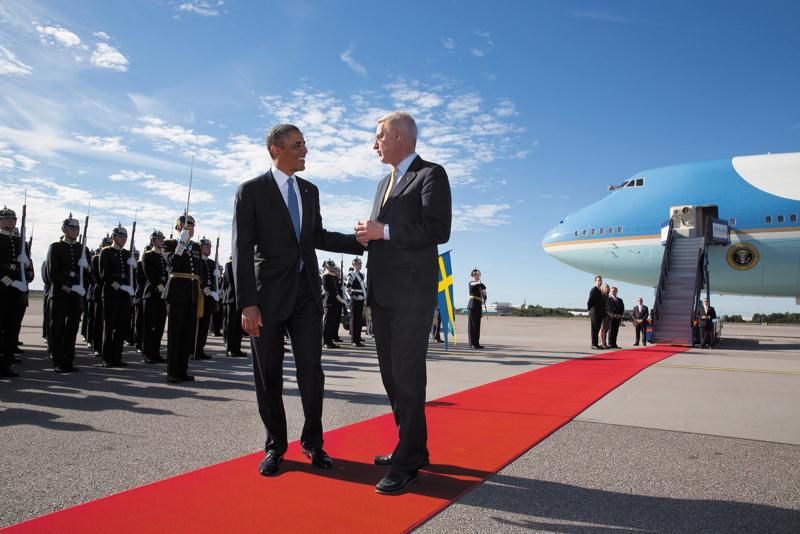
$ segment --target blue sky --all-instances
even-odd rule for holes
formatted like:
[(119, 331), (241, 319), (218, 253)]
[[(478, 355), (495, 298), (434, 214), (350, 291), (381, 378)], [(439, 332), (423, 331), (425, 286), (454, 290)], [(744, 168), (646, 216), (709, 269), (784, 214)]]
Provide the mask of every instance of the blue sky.
[[(508, 2), (436, 1), (395, 3), (302, 1), (292, 2), (198, 1), (52, 2), (10, 0), (0, 4), (0, 201), (18, 210), (26, 187), (34, 236), (34, 260), (39, 264), (69, 210), (82, 219), (91, 196), (90, 242), (94, 244), (119, 221), (128, 226), (139, 208), (139, 244), (154, 226), (167, 233), (185, 201), (189, 162), (196, 154), (194, 209), (200, 235), (222, 236), (221, 255), (229, 253), (232, 200), (237, 184), (266, 170), (270, 163), (262, 141), (267, 128), (280, 121), (291, 121), (303, 129), (310, 151), (304, 176), (320, 186), (324, 221), (330, 229), (346, 230), (368, 214), (377, 181), (387, 172), (371, 150), (375, 120), (388, 110), (403, 109), (415, 114), (421, 130), (418, 153), (448, 169), (454, 196), (454, 233), (446, 249), (453, 249), (457, 304), (464, 304), (469, 270), (477, 264), (483, 271), (491, 300), (581, 307), (593, 277), (563, 265), (541, 252), (541, 237), (565, 215), (606, 195), (606, 187), (642, 170), (663, 165), (757, 153), (797, 151), (800, 141), (800, 5), (795, 2)], [(722, 313), (796, 310), (794, 300), (726, 297), (716, 300)], [(653, 290), (620, 284), (621, 295), (632, 303), (636, 294), (651, 295)]]

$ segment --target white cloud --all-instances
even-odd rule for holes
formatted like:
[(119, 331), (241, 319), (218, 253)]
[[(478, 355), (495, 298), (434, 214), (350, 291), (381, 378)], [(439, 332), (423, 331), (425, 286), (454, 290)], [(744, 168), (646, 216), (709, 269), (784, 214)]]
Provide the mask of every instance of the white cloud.
[(122, 170), (117, 173), (108, 176), (109, 180), (117, 182), (129, 182), (136, 181), (143, 178), (155, 178), (155, 176), (146, 174), (147, 173), (128, 170)]
[(474, 47), (470, 49), (470, 54), (476, 57), (484, 57), (494, 48), (494, 44), (489, 33), (485, 31), (477, 30), (473, 33), (480, 38), (483, 42), (480, 47)]
[(217, 2), (215, 6), (210, 2), (203, 0), (196, 0), (194, 1), (186, 2), (179, 5), (178, 10), (185, 12), (194, 13), (198, 15), (206, 17), (219, 15), (219, 11), (214, 8), (224, 5), (224, 2)]
[(17, 59), (14, 53), (2, 46), (0, 46), (0, 75), (18, 75), (23, 76), (31, 74), (32, 68)]
[(510, 204), (502, 204), (458, 205), (453, 207), (453, 217), (452, 226), (454, 231), (479, 230), (488, 226), (498, 226), (510, 223), (510, 214), (502, 213), (511, 208)]
[(507, 99), (501, 99), (495, 109), (495, 114), (499, 117), (505, 118), (513, 116), (518, 114), (516, 108), (514, 104), (511, 100)]
[(349, 66), (352, 70), (361, 76), (365, 78), (367, 77), (367, 69), (361, 64), (356, 61), (352, 54), (353, 52), (353, 48), (352, 46), (345, 51), (346, 52), (341, 53), (340, 58), (343, 62)]
[(101, 31), (99, 31), (92, 34), (96, 37), (103, 40), (109, 40), (111, 39), (110, 35), (105, 32)]
[[(109, 175), (109, 180), (113, 182), (136, 182), (138, 187), (144, 188), (154, 192), (159, 200), (163, 200), (167, 199), (179, 203), (185, 203), (188, 184), (174, 181), (158, 179), (155, 175), (140, 171), (135, 171), (123, 169), (116, 173)], [(193, 186), (191, 197), (192, 204), (213, 202), (215, 197), (208, 192), (198, 189)]]
[(128, 151), (128, 147), (121, 143), (122, 137), (120, 136), (112, 136), (106, 137), (77, 135), (76, 133), (75, 138), (82, 142), (87, 146), (102, 152), (121, 152), (123, 153)]
[(150, 116), (146, 116), (139, 119), (141, 126), (131, 127), (131, 132), (151, 139), (156, 144), (156, 148), (163, 151), (173, 150), (176, 147), (187, 149), (195, 149), (213, 144), (216, 140), (210, 136), (199, 134), (195, 134), (193, 130), (185, 128), (179, 125), (171, 125), (159, 118)]
[(573, 17), (612, 23), (626, 23), (633, 22), (632, 19), (618, 15), (612, 12), (599, 10), (583, 9), (585, 10), (573, 10), (566, 12)]
[(36, 24), (35, 28), (40, 35), (40, 41), (47, 46), (54, 46), (58, 45), (69, 48), (79, 46), (82, 40), (74, 33), (66, 29), (59, 26), (44, 26)]
[(452, 38), (445, 38), (441, 39), (441, 41), (442, 46), (446, 49), (451, 50), (455, 49), (457, 45), (456, 41)]
[(30, 171), (38, 165), (39, 161), (22, 154), (16, 152), (9, 143), (0, 141), (0, 170), (9, 172), (18, 169), (25, 171)]
[(471, 54), (476, 57), (482, 57), (486, 56), (487, 52), (487, 51), (475, 48), (471, 48), (470, 51)]
[(96, 44), (96, 47), (91, 56), (91, 62), (93, 66), (100, 68), (104, 68), (126, 73), (128, 69), (129, 62), (125, 55), (111, 45), (102, 42)]
[(26, 171), (30, 171), (39, 164), (39, 161), (21, 154), (14, 155), (14, 160), (17, 162), (17, 166)]
[(368, 219), (371, 213), (372, 207), (372, 199), (349, 195), (335, 195), (320, 191), (320, 210), (323, 223), (326, 229), (332, 229), (347, 232), (352, 232), (354, 226), (357, 221), (363, 219)]

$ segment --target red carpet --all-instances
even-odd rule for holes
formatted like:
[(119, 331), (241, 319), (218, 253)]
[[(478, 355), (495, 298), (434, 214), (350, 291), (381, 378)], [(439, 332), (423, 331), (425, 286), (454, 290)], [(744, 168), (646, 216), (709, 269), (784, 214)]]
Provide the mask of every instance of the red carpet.
[(432, 464), (407, 494), (391, 497), (376, 495), (373, 485), (386, 473), (386, 468), (371, 465), (373, 455), (392, 450), (397, 434), (390, 414), (327, 432), (325, 447), (337, 463), (329, 473), (313, 469), (301, 455), (297, 441), (291, 444), (278, 477), (264, 478), (256, 472), (261, 453), (245, 456), (27, 521), (2, 530), (9, 533), (58, 533), (77, 532), (95, 534), (193, 533), (344, 532), (402, 532), (420, 524), (494, 472), (498, 471), (625, 381), (647, 367), (686, 348), (654, 346), (643, 349), (611, 352), (553, 365), (444, 397), (428, 404), (429, 446)]

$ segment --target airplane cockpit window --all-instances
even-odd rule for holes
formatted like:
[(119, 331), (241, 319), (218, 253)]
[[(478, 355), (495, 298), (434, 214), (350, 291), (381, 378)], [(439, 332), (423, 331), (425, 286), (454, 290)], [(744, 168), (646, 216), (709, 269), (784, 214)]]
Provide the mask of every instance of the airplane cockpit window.
[(623, 228), (622, 226), (618, 226), (617, 229), (617, 233), (621, 233), (623, 232)]
[(583, 229), (582, 234), (583, 236), (587, 236), (588, 231), (585, 229)]
[(644, 178), (637, 178), (635, 182), (637, 187), (643, 187), (644, 185)]
[(768, 214), (765, 218), (765, 223), (767, 224), (771, 224), (772, 222), (772, 217), (769, 215)]
[(797, 222), (797, 215), (795, 214), (790, 214), (790, 222)]
[(579, 235), (579, 231), (577, 230), (575, 230), (574, 235), (576, 237), (580, 236)]
[(733, 217), (729, 219), (729, 225), (731, 226), (735, 226), (736, 224), (736, 219), (737, 218)]
[(593, 237), (596, 233), (596, 229), (592, 228), (591, 230), (591, 234)]
[(609, 234), (613, 234), (614, 230), (614, 228), (609, 226), (608, 231)]
[(778, 223), (782, 223), (786, 220), (785, 219), (783, 215), (778, 215), (777, 217), (777, 221)]
[(605, 231), (605, 228), (603, 227), (602, 226), (599, 230), (599, 234), (602, 235), (604, 235)]

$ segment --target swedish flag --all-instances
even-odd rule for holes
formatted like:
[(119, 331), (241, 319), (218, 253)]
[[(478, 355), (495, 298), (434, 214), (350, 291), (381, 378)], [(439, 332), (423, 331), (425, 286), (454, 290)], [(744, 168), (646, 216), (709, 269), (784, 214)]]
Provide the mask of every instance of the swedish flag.
[(452, 333), (454, 344), (456, 341), (456, 335), (454, 327), (454, 322), (455, 312), (453, 296), (453, 282), (452, 269), (450, 257), (450, 250), (438, 256), (439, 272), (438, 297), (438, 307), (441, 319), (441, 323), (444, 334), (445, 351), (448, 347), (448, 335)]

